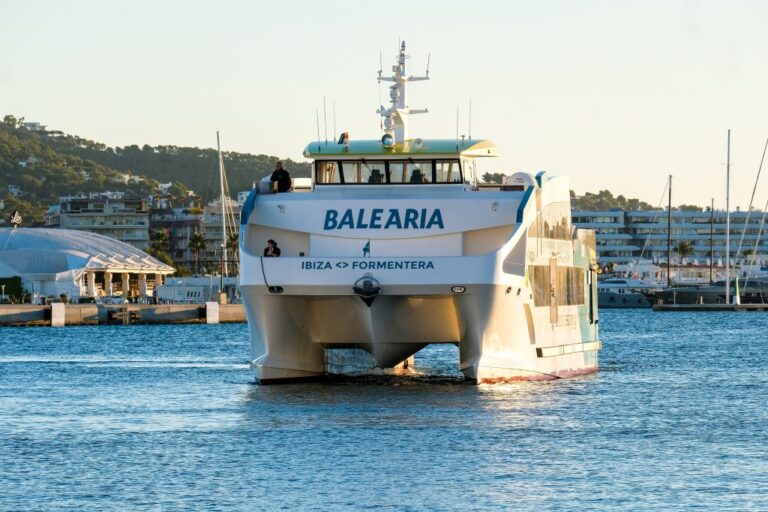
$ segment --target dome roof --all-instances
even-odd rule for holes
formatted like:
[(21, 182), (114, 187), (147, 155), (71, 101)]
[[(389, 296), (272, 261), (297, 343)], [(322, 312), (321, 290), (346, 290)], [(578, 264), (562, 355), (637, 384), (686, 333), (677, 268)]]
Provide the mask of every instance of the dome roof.
[(75, 270), (91, 270), (116, 272), (169, 274), (174, 272), (174, 268), (163, 263), (144, 252), (122, 241), (85, 231), (62, 229), (28, 228), (0, 228), (0, 277), (11, 275), (32, 274), (51, 274)]

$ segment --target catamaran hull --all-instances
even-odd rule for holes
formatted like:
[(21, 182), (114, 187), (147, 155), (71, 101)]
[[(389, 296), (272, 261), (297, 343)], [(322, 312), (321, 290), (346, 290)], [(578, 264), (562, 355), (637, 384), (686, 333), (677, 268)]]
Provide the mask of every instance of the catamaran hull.
[[(303, 295), (271, 294), (266, 286), (241, 286), (251, 331), (252, 364), (261, 383), (291, 382), (335, 373), (328, 356), (339, 349), (358, 349), (364, 351), (378, 368), (393, 368), (427, 345), (435, 343), (449, 343), (459, 346), (459, 366), (466, 379), (476, 382), (494, 382), (524, 380), (546, 380), (589, 373), (597, 370), (598, 341), (582, 341), (584, 329), (590, 330), (585, 306), (561, 308), (561, 318), (556, 326), (549, 322), (549, 308), (533, 308), (522, 279), (517, 287), (490, 284), (467, 286), (463, 294), (451, 293), (444, 287), (443, 293), (436, 293), (433, 285), (411, 285), (411, 294), (401, 287), (398, 295), (380, 295), (368, 306), (358, 295), (326, 295), (320, 288)], [(549, 329), (535, 329), (536, 321), (547, 324)]]

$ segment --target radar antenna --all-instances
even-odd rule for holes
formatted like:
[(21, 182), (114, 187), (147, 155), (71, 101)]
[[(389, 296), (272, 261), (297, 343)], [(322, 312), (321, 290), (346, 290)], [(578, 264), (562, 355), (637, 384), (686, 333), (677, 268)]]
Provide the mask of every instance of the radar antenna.
[(408, 57), (405, 52), (406, 45), (404, 40), (400, 46), (397, 62), (392, 68), (392, 76), (384, 77), (380, 68), (378, 81), (393, 82), (389, 88), (391, 106), (386, 110), (382, 104), (377, 112), (384, 118), (384, 139), (388, 134), (394, 144), (406, 142), (408, 136), (407, 121), (408, 115), (413, 114), (427, 113), (428, 109), (412, 109), (407, 106), (406, 85), (409, 82), (428, 80), (428, 67), (426, 76), (406, 76), (405, 62)]

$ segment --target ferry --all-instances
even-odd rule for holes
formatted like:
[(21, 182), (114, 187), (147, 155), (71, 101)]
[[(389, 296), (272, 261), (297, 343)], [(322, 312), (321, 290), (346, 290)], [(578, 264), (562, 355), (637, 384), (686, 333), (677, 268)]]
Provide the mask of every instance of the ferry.
[[(377, 111), (383, 118), (383, 136), (374, 140), (356, 140), (344, 132), (337, 142), (313, 141), (303, 152), (313, 162), (311, 180), (282, 193), (276, 192), (267, 177), (251, 192), (242, 209), (240, 228), (240, 288), (250, 330), (252, 366), (260, 383), (267, 384), (317, 378), (356, 369), (393, 369), (408, 365), (415, 353), (431, 343), (458, 345), (458, 366), (466, 379), (475, 383), (562, 378), (597, 371), (599, 350), (597, 272), (594, 231), (572, 227), (568, 179), (544, 174), (514, 173), (496, 188), (478, 185), (478, 161), (497, 156), (497, 148), (490, 140), (409, 138), (408, 115), (427, 112), (410, 108), (406, 99), (407, 83), (429, 78), (406, 74), (406, 49), (402, 42), (390, 77), (379, 72), (378, 80), (389, 83), (390, 106)], [(280, 247), (280, 257), (265, 257), (268, 240)]]

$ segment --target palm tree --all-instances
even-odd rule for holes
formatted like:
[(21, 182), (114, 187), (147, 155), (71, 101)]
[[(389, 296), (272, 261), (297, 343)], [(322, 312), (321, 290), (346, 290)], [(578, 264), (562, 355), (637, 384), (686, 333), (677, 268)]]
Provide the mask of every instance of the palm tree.
[(199, 258), (200, 252), (204, 250), (206, 245), (205, 243), (205, 239), (199, 231), (195, 231), (190, 238), (188, 247), (193, 254), (195, 258), (195, 265), (196, 273), (200, 273)]
[(678, 254), (681, 264), (683, 259), (693, 254), (694, 250), (692, 243), (689, 241), (682, 240), (675, 244), (674, 249)]
[(168, 232), (164, 229), (152, 231), (150, 235), (152, 249), (159, 252), (161, 251), (165, 252), (169, 241)]
[(233, 231), (228, 234), (227, 239), (227, 246), (229, 250), (230, 259), (229, 262), (231, 265), (230, 272), (233, 276), (238, 274), (238, 262), (239, 234), (237, 231)]

